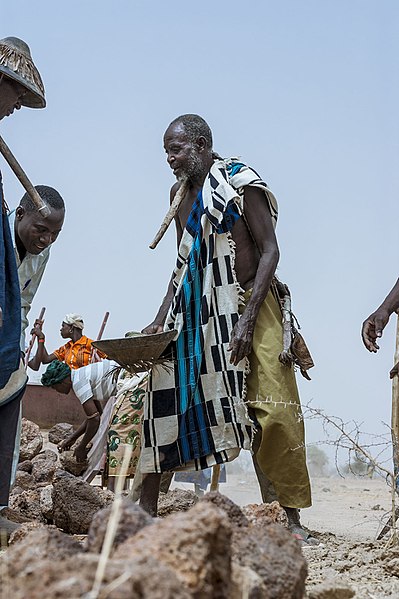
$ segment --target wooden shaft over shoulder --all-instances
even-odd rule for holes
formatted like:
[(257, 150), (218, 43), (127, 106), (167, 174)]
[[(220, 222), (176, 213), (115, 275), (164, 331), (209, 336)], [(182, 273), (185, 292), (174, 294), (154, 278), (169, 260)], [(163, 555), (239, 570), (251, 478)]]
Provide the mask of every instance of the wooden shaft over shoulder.
[(162, 238), (167, 230), (170, 224), (176, 215), (183, 200), (187, 192), (188, 186), (188, 182), (182, 182), (180, 187), (177, 192), (163, 221), (153, 241), (150, 245), (150, 249), (155, 249), (159, 242)]
[(50, 213), (50, 209), (44, 202), (22, 168), (13, 154), (0, 135), (0, 151), (3, 156), (24, 188), (31, 198), (35, 206), (42, 216), (44, 218), (48, 217)]
[(105, 314), (97, 337), (97, 341), (102, 339), (102, 336), (104, 332), (105, 327), (107, 323), (109, 315), (109, 314), (108, 310)]

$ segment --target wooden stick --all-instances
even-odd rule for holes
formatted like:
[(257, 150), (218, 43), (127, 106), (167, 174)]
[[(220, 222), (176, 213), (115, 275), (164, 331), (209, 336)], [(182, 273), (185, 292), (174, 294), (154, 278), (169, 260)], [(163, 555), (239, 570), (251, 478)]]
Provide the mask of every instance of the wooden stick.
[[(391, 425), (391, 430), (393, 450), (393, 458), (395, 481), (395, 486), (398, 491), (399, 459), (399, 376), (395, 375), (392, 380), (392, 402)], [(396, 340), (394, 360), (394, 364), (399, 363), (399, 317), (398, 315), (396, 331)]]
[(117, 480), (114, 500), (112, 504), (101, 552), (99, 558), (92, 589), (87, 595), (87, 599), (98, 599), (106, 568), (111, 552), (113, 543), (117, 530), (121, 515), (121, 509), (123, 497), (122, 492), (128, 469), (132, 453), (132, 446), (127, 444), (123, 457), (120, 475)]
[(101, 340), (104, 330), (108, 320), (109, 314), (109, 312), (107, 311), (104, 316), (99, 332), (96, 341)]
[[(36, 334), (33, 333), (25, 356), (25, 368), (27, 368), (29, 360), (30, 354), (32, 350), (36, 338)], [(43, 321), (41, 320), (43, 320), (46, 309), (44, 306), (41, 310), (41, 311), (37, 320)]]
[(180, 186), (164, 219), (154, 239), (150, 245), (150, 249), (155, 249), (159, 242), (162, 238), (167, 230), (170, 224), (176, 215), (183, 200), (187, 192), (188, 186), (187, 181), (183, 181)]
[(217, 464), (213, 466), (212, 471), (212, 476), (211, 480), (210, 491), (218, 491), (219, 487), (219, 483), (220, 473), (221, 468), (220, 464)]
[[(109, 314), (108, 310), (105, 314), (96, 340), (101, 340), (109, 315)], [(97, 349), (93, 348), (91, 359), (91, 363), (95, 363), (96, 362), (101, 361), (101, 359), (98, 355)]]
[[(377, 540), (381, 540), (389, 531), (394, 529), (399, 516), (399, 506), (395, 506), (396, 491), (399, 491), (398, 479), (399, 471), (399, 376), (395, 375), (392, 380), (392, 396), (391, 419), (391, 435), (393, 450), (393, 472), (392, 505), (390, 518), (377, 536)], [(394, 361), (394, 366), (399, 362), (399, 315), (397, 320)]]
[(28, 178), (26, 174), (9, 148), (0, 135), (0, 151), (3, 156), (24, 188), (31, 198), (38, 211), (40, 211), (42, 217), (45, 218), (50, 215), (50, 209), (44, 202), (37, 191)]

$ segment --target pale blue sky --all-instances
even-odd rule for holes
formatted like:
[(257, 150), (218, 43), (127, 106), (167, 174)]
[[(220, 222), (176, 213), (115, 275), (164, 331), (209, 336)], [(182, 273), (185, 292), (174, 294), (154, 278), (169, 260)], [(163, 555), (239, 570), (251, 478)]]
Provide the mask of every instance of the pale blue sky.
[[(224, 156), (239, 155), (258, 170), (279, 199), (280, 217), (277, 230), (281, 253), (279, 276), (291, 286), (295, 309), (316, 363), (311, 383), (301, 382), (302, 398), (341, 416), (365, 421), (366, 430), (380, 430), (379, 421), (390, 419), (390, 383), (387, 377), (393, 357), (393, 324), (387, 329), (379, 356), (370, 356), (362, 346), (359, 335), (361, 322), (377, 305), (395, 281), (399, 270), (398, 202), (399, 6), (395, 0), (258, 1), (219, 3), (206, 0), (200, 4), (187, 1), (156, 2), (71, 0), (64, 2), (23, 0), (2, 6), (1, 37), (13, 35), (26, 39), (46, 84), (48, 108), (42, 111), (24, 110), (1, 123), (1, 132), (35, 183), (57, 187), (67, 202), (67, 218), (63, 232), (52, 251), (51, 261), (31, 313), (34, 317), (43, 305), (47, 305), (46, 330), (49, 350), (61, 345), (58, 328), (65, 312), (76, 311), (85, 316), (87, 334), (95, 337), (105, 310), (111, 313), (106, 336), (122, 336), (126, 330), (142, 328), (152, 320), (165, 291), (174, 262), (175, 250), (174, 234), (171, 230), (155, 252), (147, 248), (165, 213), (173, 176), (166, 163), (162, 145), (163, 131), (177, 114), (196, 111), (208, 121), (214, 133), (215, 149)], [(15, 208), (23, 190), (2, 163), (7, 202)], [(320, 433), (312, 425), (309, 438), (316, 439)]]

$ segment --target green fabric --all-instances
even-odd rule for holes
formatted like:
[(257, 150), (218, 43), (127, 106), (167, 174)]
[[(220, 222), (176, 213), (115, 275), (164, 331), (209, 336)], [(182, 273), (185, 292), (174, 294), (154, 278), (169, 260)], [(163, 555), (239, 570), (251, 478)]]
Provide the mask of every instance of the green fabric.
[(44, 373), (41, 378), (42, 385), (47, 386), (51, 386), (61, 382), (70, 375), (71, 371), (70, 367), (66, 364), (57, 360), (53, 360), (49, 365)]
[[(253, 349), (249, 357), (251, 372), (247, 377), (247, 394), (246, 399), (262, 430), (262, 437), (255, 457), (262, 471), (273, 484), (280, 504), (286, 507), (303, 508), (311, 506), (311, 493), (306, 461), (304, 426), (294, 369), (281, 364), (278, 357), (283, 348), (282, 320), (280, 308), (273, 294), (270, 291), (259, 311), (253, 338)], [(252, 291), (246, 291), (245, 300), (249, 299)]]

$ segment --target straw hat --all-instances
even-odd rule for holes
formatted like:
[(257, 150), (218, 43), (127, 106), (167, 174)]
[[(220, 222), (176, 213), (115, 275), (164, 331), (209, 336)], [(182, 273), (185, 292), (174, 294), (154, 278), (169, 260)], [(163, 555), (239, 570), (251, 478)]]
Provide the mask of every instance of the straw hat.
[(27, 89), (27, 93), (23, 97), (21, 101), (22, 105), (32, 108), (44, 108), (46, 105), (44, 85), (38, 71), (33, 62), (29, 47), (23, 40), (13, 37), (8, 37), (0, 40), (0, 73), (21, 84)]

